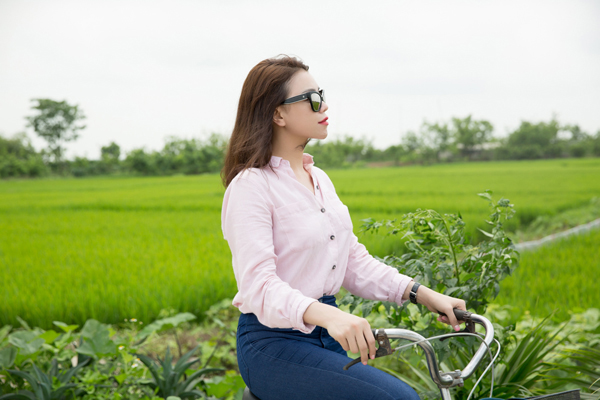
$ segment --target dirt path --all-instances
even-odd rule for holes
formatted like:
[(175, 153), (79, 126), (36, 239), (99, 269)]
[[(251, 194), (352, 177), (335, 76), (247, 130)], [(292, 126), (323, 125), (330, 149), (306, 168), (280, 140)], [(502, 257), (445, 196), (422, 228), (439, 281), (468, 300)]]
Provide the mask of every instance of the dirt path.
[(580, 225), (565, 231), (557, 233), (550, 235), (538, 240), (531, 241), (514, 244), (518, 251), (531, 250), (535, 249), (550, 242), (566, 237), (579, 234), (585, 233), (593, 229), (600, 227), (600, 218), (586, 224)]

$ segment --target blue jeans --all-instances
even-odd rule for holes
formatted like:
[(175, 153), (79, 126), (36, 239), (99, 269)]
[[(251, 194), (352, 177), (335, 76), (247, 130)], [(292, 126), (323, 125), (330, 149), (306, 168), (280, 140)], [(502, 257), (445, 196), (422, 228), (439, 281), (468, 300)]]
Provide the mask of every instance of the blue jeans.
[[(311, 399), (404, 400), (419, 400), (417, 393), (407, 384), (376, 368), (360, 363), (344, 371), (342, 367), (351, 361), (339, 343), (334, 340), (325, 329), (317, 326), (311, 334), (305, 334), (297, 330), (289, 329), (269, 328), (261, 324), (254, 314), (241, 314), (239, 321), (237, 335), (237, 354), (239, 367), (243, 380), (252, 392), (262, 400), (304, 400)], [(324, 296), (318, 301), (336, 307), (334, 296)]]

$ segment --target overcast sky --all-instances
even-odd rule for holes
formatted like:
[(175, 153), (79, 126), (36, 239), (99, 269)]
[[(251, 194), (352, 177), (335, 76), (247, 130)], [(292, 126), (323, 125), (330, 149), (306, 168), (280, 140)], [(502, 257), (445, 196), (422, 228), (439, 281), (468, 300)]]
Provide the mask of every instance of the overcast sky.
[[(211, 132), (229, 135), (233, 126), (239, 93), (248, 71), (261, 60), (282, 53), (300, 56), (310, 67), (310, 71), (327, 95), (330, 138), (346, 134), (369, 138), (379, 148), (398, 143), (407, 130), (417, 130), (425, 119), (431, 122), (467, 116), (491, 121), (498, 137), (519, 126), (521, 120), (548, 121), (555, 112), (562, 123), (576, 123), (591, 134), (600, 129), (600, 1), (384, 1), (198, 1), (81, 1), (0, 1), (0, 133), (7, 137), (25, 129), (25, 115), (31, 115), (31, 98), (49, 98), (79, 105), (87, 117), (87, 127), (77, 141), (68, 145), (68, 154), (98, 158), (102, 146), (115, 140), (125, 152), (135, 148), (160, 149), (168, 135), (203, 138)], [(45, 143), (28, 130), (37, 149)]]

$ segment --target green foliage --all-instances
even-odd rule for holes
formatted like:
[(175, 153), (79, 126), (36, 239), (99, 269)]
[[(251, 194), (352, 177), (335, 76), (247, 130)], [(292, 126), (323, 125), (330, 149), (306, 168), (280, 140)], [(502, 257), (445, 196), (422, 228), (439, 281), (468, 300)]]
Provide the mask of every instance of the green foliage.
[(143, 149), (135, 149), (128, 153), (124, 161), (125, 170), (134, 173), (144, 175), (168, 175), (180, 173), (189, 175), (214, 172), (218, 172), (222, 167), (224, 159), (224, 154), (227, 143), (225, 139), (219, 135), (213, 133), (207, 140), (193, 139), (179, 139), (175, 137), (168, 138), (162, 151), (148, 153)]
[(90, 318), (84, 325), (81, 334), (83, 342), (77, 349), (78, 353), (93, 357), (110, 355), (114, 355), (116, 351), (116, 345), (110, 338), (110, 332), (108, 326)]
[(31, 109), (38, 112), (34, 115), (26, 117), (29, 126), (33, 128), (37, 135), (47, 141), (48, 145), (48, 153), (53, 164), (57, 165), (62, 162), (64, 150), (63, 143), (75, 140), (79, 137), (78, 132), (86, 127), (83, 125), (78, 125), (78, 122), (86, 118), (77, 105), (71, 105), (64, 101), (57, 101), (49, 99), (31, 99), (35, 103)]
[(185, 375), (192, 365), (201, 360), (197, 359), (188, 361), (197, 350), (198, 346), (181, 357), (173, 367), (172, 362), (172, 357), (168, 348), (165, 357), (157, 363), (149, 357), (142, 354), (137, 355), (140, 360), (145, 364), (150, 371), (152, 376), (152, 381), (145, 383), (159, 396), (165, 398), (169, 396), (176, 396), (182, 399), (186, 398), (190, 398), (194, 399), (199, 397), (206, 398), (205, 394), (200, 390), (195, 388), (204, 379), (203, 375), (222, 371), (221, 369), (213, 368), (203, 368), (192, 373), (188, 376)]
[(476, 148), (476, 146), (482, 145), (490, 140), (493, 130), (492, 124), (484, 120), (473, 120), (470, 115), (462, 119), (458, 118), (452, 118), (453, 129), (451, 131), (456, 145), (459, 149), (461, 158), (471, 159)]
[(81, 388), (77, 388), (77, 384), (73, 383), (69, 383), (78, 371), (86, 365), (89, 360), (79, 363), (76, 367), (72, 367), (67, 370), (60, 371), (58, 367), (58, 361), (53, 358), (49, 372), (44, 372), (32, 363), (33, 374), (17, 370), (8, 370), (7, 372), (14, 377), (18, 377), (26, 381), (33, 390), (21, 390), (15, 394), (7, 394), (0, 397), (1, 400), (16, 399), (43, 400), (62, 400), (71, 399), (82, 395), (84, 392)]
[(177, 327), (182, 323), (191, 321), (196, 319), (196, 316), (190, 313), (179, 313), (179, 314), (169, 317), (157, 320), (148, 325), (140, 331), (137, 335), (138, 339), (146, 339), (150, 334), (155, 333), (160, 333)]
[[(0, 329), (0, 399), (68, 399), (79, 397), (89, 400), (112, 399), (155, 399), (155, 395), (165, 398), (169, 395), (175, 395), (181, 398), (207, 398), (204, 392), (233, 394), (240, 390), (240, 378), (235, 370), (225, 373), (223, 368), (207, 368), (208, 361), (204, 367), (193, 369), (194, 364), (202, 362), (202, 357), (193, 357), (200, 345), (180, 357), (175, 363), (168, 349), (164, 358), (157, 363), (145, 354), (139, 354), (147, 342), (139, 337), (160, 339), (161, 333), (170, 326), (172, 330), (191, 318), (189, 314), (177, 314), (147, 326), (141, 336), (136, 321), (131, 320), (119, 330), (93, 320), (86, 321), (81, 331), (77, 333), (77, 326), (56, 321), (54, 325), (63, 333), (31, 327), (23, 321), (23, 327), (14, 331), (9, 325)], [(201, 344), (209, 353), (214, 354), (214, 349)]]
[[(516, 268), (518, 261), (518, 253), (511, 244), (503, 229), (503, 222), (511, 218), (514, 213), (513, 205), (506, 199), (501, 199), (496, 203), (492, 199), (490, 190), (478, 195), (490, 203), (491, 213), (487, 221), (492, 232), (485, 232), (486, 239), (477, 245), (471, 245), (466, 238), (464, 228), (465, 224), (460, 215), (446, 214), (442, 215), (434, 210), (421, 210), (403, 215), (399, 223), (392, 221), (377, 222), (372, 219), (366, 221), (364, 227), (366, 231), (377, 231), (383, 227), (387, 228), (390, 234), (398, 236), (405, 240), (407, 251), (402, 256), (388, 255), (382, 261), (419, 282), (439, 292), (465, 300), (468, 308), (479, 314), (484, 313), (488, 303), (498, 295), (500, 282)], [(419, 324), (428, 313), (420, 304), (421, 315), (412, 315), (405, 312), (407, 304), (400, 306), (394, 303), (385, 303), (387, 319), (392, 326), (403, 326), (413, 330), (421, 330)], [(374, 310), (379, 313), (381, 302), (365, 300), (349, 294), (341, 302), (351, 305), (350, 311), (360, 307), (363, 316), (367, 316)]]
[(35, 151), (25, 133), (20, 133), (11, 138), (5, 138), (0, 135), (0, 178), (23, 177), (39, 177), (48, 174), (48, 167), (44, 164), (42, 156)]
[[(372, 142), (365, 138), (356, 139), (350, 136), (309, 143), (305, 151), (315, 156), (322, 168), (331, 169), (414, 164), (428, 165), (441, 162), (484, 160), (526, 159), (600, 156), (600, 131), (594, 136), (582, 131), (578, 125), (560, 125), (555, 117), (551, 121), (536, 123), (525, 121), (505, 139), (493, 138), (493, 125), (488, 121), (475, 119), (470, 115), (463, 118), (454, 117), (449, 120), (432, 123), (424, 120), (418, 132), (409, 131), (404, 134), (401, 142), (382, 150), (374, 148)], [(40, 114), (26, 118), (37, 133), (49, 141), (49, 149), (30, 157), (25, 161), (13, 155), (8, 156), (0, 164), (0, 177), (23, 176), (42, 176), (47, 174), (48, 169), (42, 158), (59, 175), (72, 175), (76, 177), (103, 175), (150, 175), (197, 174), (219, 172), (222, 167), (228, 139), (213, 133), (205, 140), (168, 137), (162, 151), (148, 151), (143, 148), (133, 149), (121, 160), (121, 148), (114, 142), (101, 148), (101, 156), (98, 161), (76, 156), (74, 160), (64, 160), (62, 142), (73, 140), (78, 136), (77, 131), (85, 127), (76, 125), (77, 120), (85, 118), (77, 107), (47, 99), (34, 99), (39, 103), (34, 107)], [(3, 150), (0, 142), (0, 156)]]
[(230, 370), (237, 370), (236, 341), (237, 326), (240, 314), (239, 309), (233, 306), (231, 298), (226, 298), (212, 305), (206, 312), (206, 318), (204, 326), (206, 331), (210, 336), (203, 344), (203, 362), (207, 365), (211, 363), (222, 366)]
[(339, 139), (313, 142), (308, 144), (305, 149), (305, 152), (311, 154), (318, 162), (320, 167), (325, 168), (344, 168), (364, 166), (364, 162), (374, 160), (379, 152), (373, 146), (371, 142), (365, 139), (358, 139), (348, 136)]

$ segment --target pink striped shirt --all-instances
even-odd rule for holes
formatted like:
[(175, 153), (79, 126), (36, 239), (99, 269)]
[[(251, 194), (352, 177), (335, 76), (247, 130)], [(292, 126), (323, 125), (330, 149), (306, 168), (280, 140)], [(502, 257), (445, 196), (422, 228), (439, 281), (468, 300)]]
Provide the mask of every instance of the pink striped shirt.
[(297, 180), (287, 160), (273, 156), (270, 163), (275, 172), (268, 167), (260, 169), (254, 168), (239, 173), (232, 181), (225, 192), (222, 210), (222, 230), (231, 250), (233, 267), (238, 289), (232, 303), (244, 313), (254, 313), (262, 324), (275, 328), (293, 328), (309, 334), (315, 327), (303, 321), (303, 315), (308, 306), (322, 296), (336, 294), (342, 286), (355, 295), (368, 299), (402, 303), (402, 296), (411, 279), (372, 257), (354, 234), (348, 209), (340, 200), (331, 181), (325, 172), (314, 166), (312, 156), (303, 154), (304, 168), (312, 175), (314, 194)]

